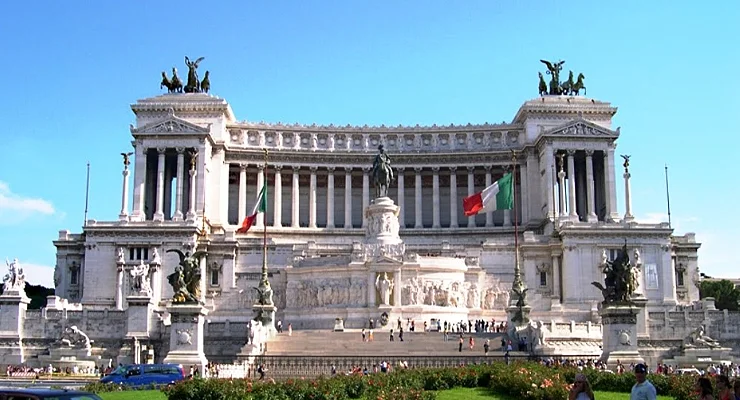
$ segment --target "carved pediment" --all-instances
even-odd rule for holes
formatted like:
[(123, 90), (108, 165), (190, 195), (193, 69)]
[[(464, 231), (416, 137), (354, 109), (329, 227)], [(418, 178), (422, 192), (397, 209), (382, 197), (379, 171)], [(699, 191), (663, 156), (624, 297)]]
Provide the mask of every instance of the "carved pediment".
[(581, 118), (573, 121), (563, 126), (557, 127), (544, 132), (541, 136), (558, 137), (589, 137), (596, 138), (600, 137), (607, 138), (618, 138), (620, 133), (619, 128), (615, 131), (603, 127)]
[(379, 255), (369, 260), (368, 259), (367, 264), (383, 265), (402, 265), (404, 261), (398, 260), (396, 259), (391, 256), (385, 255)]
[(169, 134), (205, 134), (209, 132), (209, 128), (202, 127), (186, 120), (170, 115), (166, 119), (139, 127), (131, 127), (131, 133)]

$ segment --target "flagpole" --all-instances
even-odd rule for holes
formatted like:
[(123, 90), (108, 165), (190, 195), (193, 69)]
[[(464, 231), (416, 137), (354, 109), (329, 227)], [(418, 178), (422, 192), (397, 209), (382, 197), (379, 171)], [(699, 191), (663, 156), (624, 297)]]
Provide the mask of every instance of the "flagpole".
[(671, 219), (670, 197), (669, 191), (668, 172), (668, 168), (666, 163), (665, 166), (665, 182), (666, 190), (667, 208), (668, 220), (669, 228), (672, 228)]
[(515, 256), (514, 277), (513, 288), (521, 292), (524, 287), (521, 276), (520, 257), (520, 253), (518, 237), (518, 210), (516, 194), (516, 172), (517, 156), (516, 152), (512, 149), (512, 178), (511, 182), (512, 188), (513, 207), (514, 217), (515, 249)]
[[(261, 275), (262, 281), (267, 282), (268, 277), (267, 270), (267, 227), (266, 210), (266, 206), (263, 215), (263, 255)], [(262, 201), (267, 202), (267, 179), (268, 151), (265, 147), (264, 152), (264, 189), (265, 193)]]
[(90, 163), (88, 160), (87, 164), (86, 183), (85, 205), (83, 227), (86, 227), (87, 223), (88, 210), (89, 200), (90, 175)]

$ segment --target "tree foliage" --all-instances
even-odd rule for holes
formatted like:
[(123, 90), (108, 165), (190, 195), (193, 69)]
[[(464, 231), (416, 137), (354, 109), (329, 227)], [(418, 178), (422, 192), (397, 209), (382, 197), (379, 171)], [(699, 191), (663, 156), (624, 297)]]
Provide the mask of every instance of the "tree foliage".
[(715, 298), (715, 304), (716, 308), (722, 310), (726, 309), (732, 311), (738, 311), (740, 308), (738, 301), (740, 301), (740, 289), (736, 288), (734, 284), (730, 281), (725, 279), (721, 280), (705, 280), (707, 279), (701, 281), (700, 288), (700, 298), (712, 297)]
[[(33, 285), (26, 282), (25, 285), (25, 294), (29, 297), (31, 301), (27, 308), (28, 309), (40, 309), (46, 306), (47, 302), (47, 296), (55, 295), (55, 291), (52, 287), (51, 289), (40, 285)], [(0, 284), (0, 294), (4, 293), (3, 292), (3, 286), (4, 285)]]

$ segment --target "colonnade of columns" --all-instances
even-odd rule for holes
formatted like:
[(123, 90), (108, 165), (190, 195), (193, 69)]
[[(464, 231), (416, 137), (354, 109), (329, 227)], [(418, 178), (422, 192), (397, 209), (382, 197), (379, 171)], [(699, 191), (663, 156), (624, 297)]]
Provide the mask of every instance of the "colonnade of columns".
[[(266, 178), (262, 165), (232, 164), (232, 178), (228, 192), (222, 195), (229, 195), (229, 224), (238, 225), (247, 215), (247, 209), (252, 207), (263, 182), (268, 178), (268, 225), (273, 227), (312, 228), (354, 228), (365, 227), (366, 221), (362, 212), (369, 206), (371, 200), (370, 179), (371, 170), (367, 167), (308, 167), (294, 166), (290, 169), (277, 165), (269, 165)], [(503, 167), (435, 167), (430, 168), (418, 167), (396, 167), (397, 179), (389, 190), (389, 194), (400, 208), (399, 218), (402, 228), (458, 228), (462, 212), (462, 197), (480, 191), (503, 174)], [(512, 226), (511, 210), (501, 210), (467, 218), (465, 227)], [(466, 186), (462, 191), (458, 186), (458, 171), (466, 171)], [(291, 174), (290, 194), (282, 192), (285, 173)], [(257, 218), (255, 227), (264, 227), (265, 219)], [(414, 176), (407, 186), (407, 175)], [(254, 193), (248, 197), (247, 192)]]
[(568, 150), (551, 149), (544, 155), (546, 164), (553, 166), (553, 170), (545, 175), (545, 186), (548, 192), (548, 217), (562, 221), (577, 221), (593, 223), (599, 221), (618, 220), (616, 205), (614, 179), (614, 152), (612, 148), (605, 151), (566, 149)]

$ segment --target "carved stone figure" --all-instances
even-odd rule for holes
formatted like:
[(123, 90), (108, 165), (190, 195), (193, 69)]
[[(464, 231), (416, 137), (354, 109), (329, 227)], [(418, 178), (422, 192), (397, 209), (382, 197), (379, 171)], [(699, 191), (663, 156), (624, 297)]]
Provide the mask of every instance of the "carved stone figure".
[(125, 253), (123, 247), (122, 247), (118, 249), (116, 264), (120, 265), (125, 264)]
[(552, 76), (550, 84), (550, 88), (549, 95), (560, 95), (564, 93), (560, 85), (559, 76), (560, 71), (562, 70), (562, 65), (566, 62), (561, 60), (555, 63), (545, 60), (539, 60), (546, 65), (548, 70), (546, 73)]
[(604, 268), (605, 279), (604, 286), (599, 282), (592, 282), (592, 285), (596, 287), (601, 291), (604, 298), (604, 304), (613, 303), (630, 303), (635, 290), (635, 281), (632, 264), (630, 262), (625, 242), (625, 244), (614, 261), (608, 262)]
[(608, 262), (608, 254), (606, 249), (603, 249), (602, 251), (600, 265), (599, 263), (599, 267), (603, 267), (602, 268), (606, 266)]
[(135, 266), (131, 269), (130, 274), (132, 278), (131, 285), (131, 289), (134, 293), (142, 295), (151, 296), (152, 294), (152, 290), (150, 284), (149, 269), (149, 265), (144, 264), (143, 259), (139, 265)]
[(65, 347), (90, 350), (92, 342), (86, 334), (73, 325), (64, 329), (61, 337), (56, 344), (61, 347)]
[(6, 259), (6, 264), (8, 268), (8, 273), (4, 276), (3, 283), (3, 290), (5, 294), (9, 291), (14, 290), (25, 291), (25, 275), (23, 269), (19, 264), (17, 258), (10, 262)]
[(203, 251), (196, 252), (192, 255), (188, 253), (183, 254), (180, 250), (174, 249), (169, 249), (166, 253), (175, 252), (180, 257), (180, 261), (174, 272), (167, 277), (168, 281), (172, 287), (174, 294), (172, 300), (173, 303), (197, 303), (201, 302), (200, 290), (201, 274), (200, 265), (201, 259), (208, 254)]
[(372, 170), (372, 181), (376, 191), (376, 198), (387, 197), (389, 185), (394, 181), (394, 175), (392, 170), (390, 157), (385, 152), (382, 144), (377, 147), (379, 152), (374, 159)]
[(537, 348), (545, 345), (545, 334), (543, 325), (542, 321), (536, 321), (538, 322), (531, 321), (529, 325), (529, 331), (530, 341), (533, 348)]
[(547, 95), (548, 93), (547, 85), (541, 72), (538, 72), (539, 78), (539, 94), (542, 96)]
[(472, 284), (468, 290), (467, 295), (467, 308), (480, 308), (480, 294), (478, 288), (476, 284)]
[(133, 152), (127, 152), (125, 153), (121, 153), (121, 154), (123, 158), (123, 164), (125, 169), (127, 169), (130, 164), (130, 156), (134, 154)]
[(720, 347), (720, 343), (717, 340), (713, 339), (705, 334), (705, 327), (701, 325), (690, 333), (688, 337), (684, 341), (684, 347), (704, 347), (715, 348)]
[(640, 254), (639, 249), (634, 249), (633, 254), (633, 260), (632, 277), (634, 288), (634, 295), (638, 296), (642, 296), (644, 294), (643, 289), (643, 266)]
[(182, 330), (176, 330), (177, 338), (177, 344), (182, 345), (191, 345), (192, 343), (192, 335), (190, 330), (189, 329), (186, 329)]
[(161, 265), (162, 263), (161, 257), (158, 252), (158, 250), (156, 247), (152, 249), (152, 255), (150, 263), (150, 265)]
[(210, 80), (209, 75), (210, 71), (206, 71), (203, 79), (200, 83), (200, 87), (202, 92), (204, 93), (208, 93), (210, 89)]
[(389, 279), (387, 273), (383, 273), (383, 279), (381, 280), (379, 274), (376, 278), (376, 287), (380, 294), (381, 305), (390, 305), (390, 295), (394, 285), (393, 281)]

